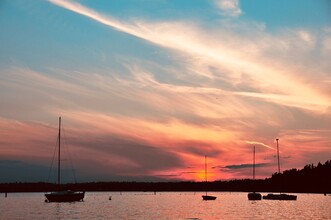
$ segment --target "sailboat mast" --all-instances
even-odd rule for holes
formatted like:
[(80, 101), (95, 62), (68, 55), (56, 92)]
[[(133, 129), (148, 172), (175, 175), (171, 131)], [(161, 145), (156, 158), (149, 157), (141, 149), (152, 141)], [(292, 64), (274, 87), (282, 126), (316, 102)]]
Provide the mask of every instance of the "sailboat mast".
[(61, 117), (59, 117), (59, 124), (58, 139), (58, 185), (60, 188), (60, 158), (61, 154), (60, 156), (61, 139)]
[(255, 147), (254, 145), (253, 152), (253, 180), (255, 180)]
[(280, 175), (280, 165), (279, 152), (279, 147), (278, 143), (279, 139), (278, 138), (276, 139), (277, 145), (277, 151), (278, 165), (278, 172)]
[(205, 182), (207, 182), (207, 158), (205, 154)]
[[(207, 157), (205, 154), (205, 181), (207, 185)], [(207, 190), (206, 192), (206, 197), (207, 195)]]

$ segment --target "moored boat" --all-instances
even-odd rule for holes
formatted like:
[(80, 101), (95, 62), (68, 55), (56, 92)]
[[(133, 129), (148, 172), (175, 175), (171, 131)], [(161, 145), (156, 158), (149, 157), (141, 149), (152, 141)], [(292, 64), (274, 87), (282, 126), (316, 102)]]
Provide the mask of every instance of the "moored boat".
[(77, 192), (69, 190), (65, 191), (61, 191), (61, 143), (61, 117), (59, 117), (59, 121), (58, 140), (58, 165), (57, 170), (58, 168), (57, 179), (58, 191), (54, 192), (46, 193), (45, 194), (46, 199), (45, 202), (70, 202), (83, 201), (85, 194), (85, 192)]
[[(217, 197), (216, 196), (212, 196), (208, 195), (207, 190), (205, 195), (202, 195), (203, 200), (207, 201), (208, 200), (216, 200)], [(205, 180), (206, 184), (208, 182), (207, 179), (207, 156), (205, 156)]]
[(248, 200), (261, 200), (262, 199), (262, 195), (260, 193), (252, 192), (250, 193), (248, 193)]
[(291, 195), (282, 193), (280, 194), (268, 194), (263, 196), (263, 199), (268, 200), (297, 200), (297, 196), (295, 195)]
[[(263, 196), (263, 199), (266, 200), (297, 200), (297, 196), (295, 195), (291, 195), (283, 193), (280, 192), (279, 194), (275, 194), (271, 193)], [(277, 149), (278, 165), (278, 173), (280, 173), (280, 168), (279, 151), (279, 147), (278, 143), (279, 139), (278, 138), (276, 139), (277, 145)]]
[(47, 202), (68, 202), (83, 201), (85, 194), (85, 192), (76, 192), (68, 190), (66, 191), (60, 191), (56, 192), (46, 193), (45, 196), (47, 200)]
[[(250, 193), (248, 193), (248, 200), (261, 200), (262, 197), (260, 193), (252, 192)], [(254, 145), (253, 152), (253, 185), (255, 181), (255, 147)], [(254, 187), (255, 189), (255, 186)]]
[(202, 195), (203, 200), (216, 200), (217, 197), (215, 196), (206, 195)]

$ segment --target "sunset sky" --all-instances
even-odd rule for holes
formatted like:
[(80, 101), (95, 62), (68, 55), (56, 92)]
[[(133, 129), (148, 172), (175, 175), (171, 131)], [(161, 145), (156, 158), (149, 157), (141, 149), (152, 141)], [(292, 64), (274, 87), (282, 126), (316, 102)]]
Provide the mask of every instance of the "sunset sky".
[(57, 138), (58, 117), (62, 117), (64, 136), (63, 162), (65, 173), (70, 169), (65, 155), (70, 155), (78, 182), (93, 181), (133, 180), (138, 181), (179, 180), (204, 181), (204, 155), (208, 157), (208, 180), (222, 180), (252, 177), (252, 148), (256, 146), (257, 179), (268, 177), (277, 171), (276, 148), (275, 138), (279, 138), (281, 169), (302, 168), (307, 164), (322, 162), (331, 159), (331, 4), (329, 0), (117, 0), (110, 1), (100, 0), (5, 0), (0, 2), (0, 182), (27, 181), (48, 181)]

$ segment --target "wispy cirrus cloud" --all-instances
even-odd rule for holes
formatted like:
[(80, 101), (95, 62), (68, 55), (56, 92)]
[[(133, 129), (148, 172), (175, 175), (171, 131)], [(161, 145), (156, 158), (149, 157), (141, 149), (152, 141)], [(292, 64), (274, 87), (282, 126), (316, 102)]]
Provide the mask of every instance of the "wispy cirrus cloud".
[(271, 147), (268, 145), (261, 142), (253, 141), (246, 141), (246, 143), (253, 145), (259, 145), (270, 149), (274, 149), (275, 148)]
[[(243, 73), (254, 79), (249, 86), (257, 91), (255, 92), (238, 91), (238, 94), (253, 97), (257, 99), (269, 100), (277, 104), (303, 108), (314, 111), (325, 112), (331, 104), (330, 97), (322, 92), (315, 86), (306, 84), (307, 78), (297, 79), (295, 67), (285, 63), (276, 62), (270, 65), (271, 60), (269, 60), (264, 56), (263, 45), (256, 44), (241, 38), (235, 37), (231, 32), (224, 32), (218, 33), (213, 31), (209, 31), (209, 35), (205, 34), (205, 30), (201, 30), (196, 26), (181, 22), (168, 22), (156, 23), (143, 21), (121, 22), (74, 2), (62, 0), (49, 0), (54, 4), (90, 18), (96, 21), (108, 26), (143, 39), (157, 45), (177, 51), (182, 52), (195, 58), (202, 57), (206, 65), (210, 65), (223, 70), (224, 77), (233, 85), (240, 80)], [(302, 41), (303, 45), (307, 45), (307, 41), (313, 42), (314, 37), (307, 32), (301, 30), (297, 35)], [(197, 74), (201, 73), (205, 76), (210, 76), (212, 80), (219, 79), (217, 75), (196, 70)], [(244, 47), (239, 50), (233, 49), (234, 44), (237, 48), (240, 45), (252, 45), (252, 47)], [(269, 35), (265, 34), (260, 36), (268, 41), (273, 40)], [(285, 45), (291, 47), (287, 41)], [(231, 5), (230, 2), (224, 5)]]

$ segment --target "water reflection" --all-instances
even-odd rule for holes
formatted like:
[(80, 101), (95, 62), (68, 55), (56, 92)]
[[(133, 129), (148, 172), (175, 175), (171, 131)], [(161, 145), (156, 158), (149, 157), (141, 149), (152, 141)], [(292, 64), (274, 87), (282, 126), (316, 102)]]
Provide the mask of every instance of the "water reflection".
[[(293, 219), (331, 219), (331, 197), (320, 194), (301, 194), (298, 201), (272, 201), (268, 200), (256, 201), (251, 201), (247, 200), (247, 193), (213, 193), (219, 198), (214, 201), (205, 201), (201, 200), (200, 193), (189, 192), (181, 193), (176, 192), (164, 193), (157, 192), (155, 196), (153, 193), (129, 192), (123, 192), (121, 196), (119, 192), (99, 192), (97, 193), (87, 193), (84, 202), (74, 203), (44, 203), (42, 193), (9, 194), (8, 199), (4, 197), (0, 198), (0, 206), (1, 208), (0, 219), (205, 219)], [(108, 200), (110, 195), (113, 200)]]

